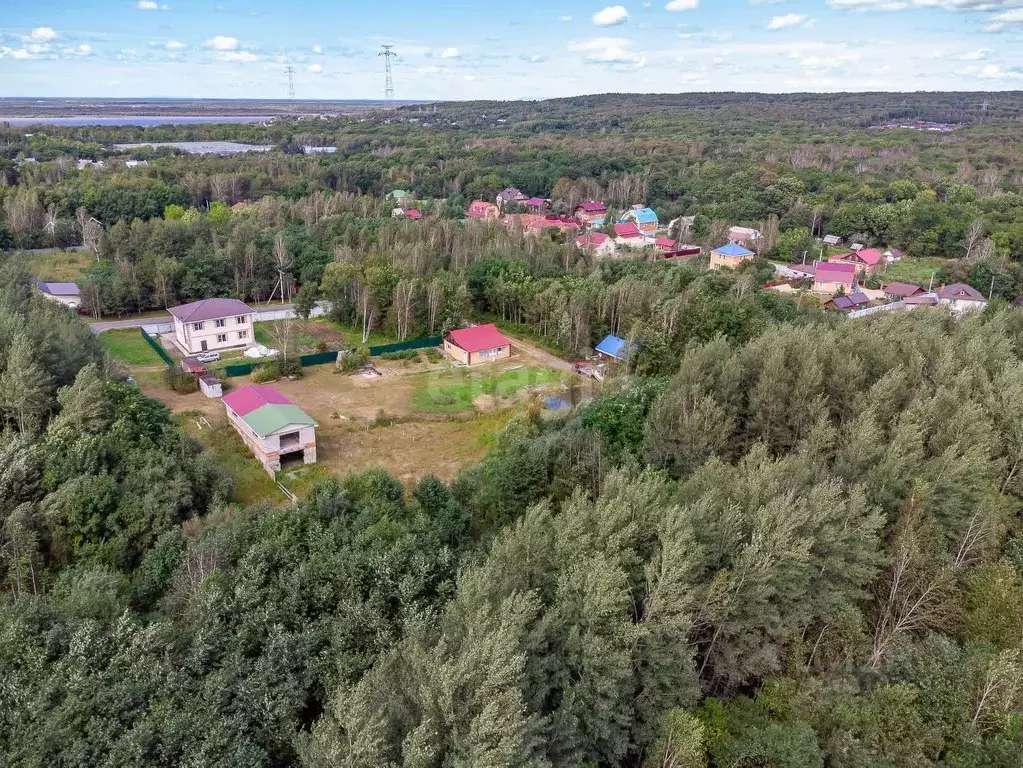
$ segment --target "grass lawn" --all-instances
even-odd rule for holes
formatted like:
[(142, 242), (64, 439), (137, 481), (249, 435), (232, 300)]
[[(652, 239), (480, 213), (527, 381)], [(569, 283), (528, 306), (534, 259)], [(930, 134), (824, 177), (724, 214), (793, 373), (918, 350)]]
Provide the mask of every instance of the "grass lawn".
[(476, 370), (457, 369), (443, 373), (427, 373), (416, 376), (417, 386), (412, 396), (412, 410), (429, 413), (457, 413), (473, 410), (474, 399), (480, 395), (492, 395), (505, 398), (510, 397), (526, 387), (549, 385), (560, 380), (563, 374), (553, 369), (544, 367), (523, 367), (518, 369), (501, 371), (484, 369)]
[[(879, 275), (885, 283), (896, 281), (918, 284), (926, 289), (930, 283), (932, 274), (941, 270), (947, 260), (937, 257), (928, 257), (920, 258), (906, 257), (900, 261), (888, 264), (884, 272)], [(934, 286), (938, 285), (936, 276)]]
[(116, 359), (130, 366), (137, 366), (141, 367), (162, 365), (163, 361), (142, 337), (140, 329), (120, 329), (103, 332), (98, 337), (100, 342), (110, 355)]
[(44, 281), (53, 282), (75, 282), (87, 266), (94, 261), (94, 257), (87, 251), (54, 251), (49, 253), (24, 254), (20, 257), (27, 260), (29, 269), (34, 276)]

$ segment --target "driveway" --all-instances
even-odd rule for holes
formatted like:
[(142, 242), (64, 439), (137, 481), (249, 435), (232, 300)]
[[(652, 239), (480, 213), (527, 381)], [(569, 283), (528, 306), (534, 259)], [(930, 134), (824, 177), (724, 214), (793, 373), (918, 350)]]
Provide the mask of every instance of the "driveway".
[(89, 324), (91, 332), (96, 335), (109, 330), (138, 328), (143, 326), (173, 323), (170, 315), (162, 316), (93, 322)]
[[(97, 335), (105, 331), (119, 329), (128, 329), (151, 325), (169, 324), (173, 322), (173, 316), (169, 315), (139, 317), (115, 320), (104, 320), (89, 323), (93, 334)], [(282, 312), (292, 312), (294, 307), (290, 304), (272, 304), (270, 305), (257, 305), (252, 307), (254, 314), (254, 322), (264, 322), (277, 319)], [(313, 311), (310, 317), (317, 317), (327, 314), (330, 309), (330, 303), (321, 301)]]
[(537, 360), (544, 365), (559, 371), (570, 373), (574, 373), (574, 367), (573, 363), (566, 361), (539, 347), (516, 338), (512, 338), (512, 348), (523, 351)]

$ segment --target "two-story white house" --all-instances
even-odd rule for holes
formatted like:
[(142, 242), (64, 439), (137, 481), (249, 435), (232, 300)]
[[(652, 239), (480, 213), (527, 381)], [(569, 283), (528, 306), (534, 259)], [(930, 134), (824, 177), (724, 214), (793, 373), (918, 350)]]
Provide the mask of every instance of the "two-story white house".
[(169, 310), (174, 320), (175, 342), (187, 354), (196, 354), (207, 351), (215, 351), (243, 347), (253, 343), (253, 310), (240, 300), (233, 299), (213, 298), (174, 307)]

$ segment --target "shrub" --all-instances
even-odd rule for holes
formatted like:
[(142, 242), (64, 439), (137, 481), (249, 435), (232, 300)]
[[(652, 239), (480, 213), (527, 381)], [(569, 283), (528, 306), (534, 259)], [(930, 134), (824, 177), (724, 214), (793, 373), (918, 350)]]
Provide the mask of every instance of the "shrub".
[(251, 374), (253, 380), (257, 383), (265, 383), (273, 381), (280, 377), (277, 366), (272, 362), (266, 362), (256, 367)]
[(444, 355), (438, 348), (430, 347), (425, 350), (426, 356), (431, 363), (438, 363), (444, 361)]
[(384, 353), (379, 356), (382, 360), (413, 360), (418, 359), (418, 350), (410, 349)]
[(359, 370), (365, 365), (369, 358), (368, 350), (364, 347), (358, 349), (346, 350), (339, 353), (337, 360), (337, 366), (340, 371), (344, 373), (353, 373)]
[(187, 394), (195, 392), (199, 390), (198, 377), (194, 374), (186, 371), (176, 366), (168, 366), (165, 372), (165, 379), (166, 383), (173, 391), (183, 394)]
[(303, 376), (303, 371), (301, 363), (297, 358), (293, 357), (286, 361), (278, 357), (271, 359), (257, 367), (252, 374), (254, 380), (258, 383), (264, 383), (278, 379), (287, 376)]

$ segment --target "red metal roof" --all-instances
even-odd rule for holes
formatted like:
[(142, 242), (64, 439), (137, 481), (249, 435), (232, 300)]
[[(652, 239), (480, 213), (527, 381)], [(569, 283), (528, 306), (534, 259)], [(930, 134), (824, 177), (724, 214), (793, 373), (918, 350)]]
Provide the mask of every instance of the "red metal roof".
[(403, 213), (409, 218), (414, 220), (418, 220), (422, 219), (422, 213), (417, 209), (411, 208), (413, 209), (403, 209)]
[(616, 236), (624, 238), (641, 238), (644, 236), (635, 223), (627, 222), (629, 223), (619, 223), (614, 225)]
[(465, 351), (471, 353), (505, 346), (511, 343), (509, 339), (499, 332), (494, 324), (485, 324), (467, 328), (452, 330), (448, 334), (452, 342)]
[(576, 238), (577, 245), (582, 247), (587, 245), (598, 246), (605, 242), (609, 238), (606, 234), (599, 232), (590, 232)]
[(595, 213), (606, 212), (606, 206), (602, 202), (596, 201), (587, 201), (580, 203), (577, 209), (581, 209), (585, 212), (590, 213)]
[(223, 396), (224, 403), (240, 416), (243, 417), (255, 410), (267, 404), (284, 405), (292, 404), (289, 399), (273, 387), (264, 385), (250, 385)]
[(670, 238), (661, 236), (655, 239), (655, 245), (659, 248), (670, 251), (675, 249), (677, 245), (676, 241)]

